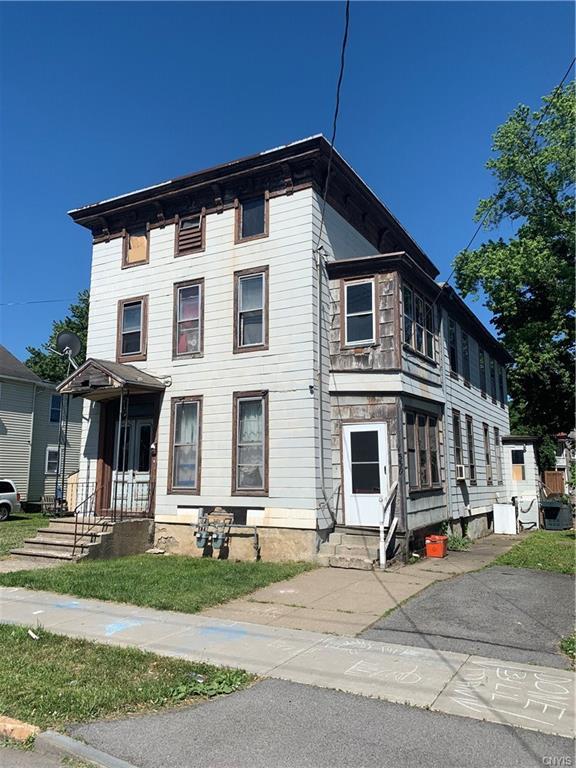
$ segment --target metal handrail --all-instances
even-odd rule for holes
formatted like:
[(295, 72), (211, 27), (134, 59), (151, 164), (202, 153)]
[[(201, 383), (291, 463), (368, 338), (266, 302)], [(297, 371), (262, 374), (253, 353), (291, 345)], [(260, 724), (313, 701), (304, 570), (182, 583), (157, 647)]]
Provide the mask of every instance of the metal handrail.
[[(96, 523), (96, 512), (89, 512), (90, 517), (93, 513), (94, 521), (85, 528), (86, 524), (86, 505), (89, 504), (89, 510), (92, 506), (92, 503), (103, 490), (103, 486), (96, 486), (93, 492), (87, 496), (74, 508), (73, 512), (75, 520), (74, 537), (72, 552), (72, 556), (75, 555), (78, 542), (78, 539), (88, 535), (91, 529)], [(83, 506), (82, 516), (81, 514), (82, 520), (80, 533), (78, 533), (80, 510)]]

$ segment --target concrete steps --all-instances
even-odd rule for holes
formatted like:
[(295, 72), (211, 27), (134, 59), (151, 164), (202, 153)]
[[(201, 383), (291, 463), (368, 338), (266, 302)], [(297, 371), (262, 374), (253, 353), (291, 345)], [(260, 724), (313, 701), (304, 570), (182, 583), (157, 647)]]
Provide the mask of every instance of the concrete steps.
[(372, 570), (378, 559), (379, 547), (379, 531), (373, 532), (364, 530), (352, 531), (345, 531), (337, 530), (330, 534), (328, 541), (321, 544), (317, 557), (317, 563), (322, 566), (363, 570)]
[(66, 562), (74, 562), (89, 556), (97, 556), (99, 550), (103, 545), (106, 538), (112, 535), (114, 524), (108, 521), (99, 522), (89, 525), (86, 521), (84, 535), (80, 536), (82, 529), (81, 521), (76, 522), (74, 517), (56, 518), (51, 520), (47, 528), (38, 529), (36, 537), (25, 540), (23, 546), (10, 550), (13, 556), (45, 562), (47, 560)]

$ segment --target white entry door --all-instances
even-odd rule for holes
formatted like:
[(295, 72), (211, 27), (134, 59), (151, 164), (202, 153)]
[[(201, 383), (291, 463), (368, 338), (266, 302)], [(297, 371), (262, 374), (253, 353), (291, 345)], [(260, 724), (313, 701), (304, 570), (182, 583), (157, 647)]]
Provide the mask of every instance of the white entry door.
[[(151, 419), (128, 419), (122, 426), (120, 432), (120, 442), (117, 466), (113, 474), (111, 497), (111, 504), (112, 508), (136, 511), (144, 511), (147, 507), (149, 496), (150, 470), (150, 452), (153, 423)], [(115, 450), (117, 450), (118, 427), (116, 425)]]
[(343, 472), (345, 524), (360, 526), (379, 526), (382, 514), (382, 501), (386, 501), (388, 490), (388, 451), (387, 428), (385, 423), (371, 423), (343, 425)]

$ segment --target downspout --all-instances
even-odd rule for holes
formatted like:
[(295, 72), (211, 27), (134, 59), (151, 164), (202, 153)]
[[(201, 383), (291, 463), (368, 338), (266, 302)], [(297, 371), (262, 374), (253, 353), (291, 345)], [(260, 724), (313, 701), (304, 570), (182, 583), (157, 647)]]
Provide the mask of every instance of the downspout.
[[(34, 427), (37, 390), (38, 388), (36, 384), (33, 384), (33, 392), (32, 409), (30, 426), (29, 443), (28, 473), (26, 491), (26, 501), (28, 501), (28, 495), (30, 484), (32, 451)], [(45, 471), (45, 464), (43, 474), (44, 480), (42, 487), (44, 493)], [(46, 461), (46, 457), (44, 454), (44, 462)]]
[(318, 276), (317, 315), (318, 331), (318, 388), (319, 410), (319, 445), (320, 467), (320, 476), (321, 488), (325, 504), (333, 523), (336, 524), (336, 519), (335, 514), (331, 506), (326, 487), (325, 469), (324, 434), (323, 397), (324, 397), (323, 376), (322, 322), (322, 275), (324, 262), (323, 261), (323, 249), (321, 245), (314, 253), (316, 261)]

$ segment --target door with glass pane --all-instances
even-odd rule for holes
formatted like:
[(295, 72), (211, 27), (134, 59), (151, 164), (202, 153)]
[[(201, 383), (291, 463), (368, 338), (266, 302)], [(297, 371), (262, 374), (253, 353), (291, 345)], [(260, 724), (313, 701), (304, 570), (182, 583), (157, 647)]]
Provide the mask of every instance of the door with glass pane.
[(367, 526), (379, 526), (382, 514), (382, 502), (386, 500), (388, 489), (388, 444), (386, 423), (345, 424), (342, 429), (343, 460), (344, 511), (346, 525)]
[(114, 444), (116, 457), (112, 479), (111, 508), (139, 512), (146, 511), (149, 499), (151, 449), (153, 423), (152, 419), (129, 419), (120, 427), (120, 440), (118, 448), (118, 425), (116, 425), (115, 440)]

